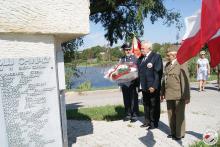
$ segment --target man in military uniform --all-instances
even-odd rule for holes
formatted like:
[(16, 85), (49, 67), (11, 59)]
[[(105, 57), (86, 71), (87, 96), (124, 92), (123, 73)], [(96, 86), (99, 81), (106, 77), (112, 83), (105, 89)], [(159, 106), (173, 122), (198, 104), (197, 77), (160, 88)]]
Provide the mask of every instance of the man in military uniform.
[(160, 98), (159, 94), (160, 90), (163, 67), (162, 59), (160, 55), (153, 52), (152, 49), (152, 44), (148, 41), (143, 41), (141, 44), (141, 53), (144, 55), (139, 58), (137, 63), (138, 67), (140, 86), (140, 88), (142, 92), (143, 97), (143, 101), (145, 117), (144, 123), (140, 126), (143, 127), (148, 127), (148, 129), (153, 129), (158, 127), (158, 125), (160, 114)]
[[(124, 121), (131, 120), (131, 122), (135, 122), (137, 119), (138, 114), (139, 116), (138, 98), (137, 88), (138, 86), (138, 79), (132, 80), (134, 81), (119, 84), (119, 86), (121, 86), (123, 97), (124, 104), (125, 110), (125, 115)], [(119, 63), (132, 63), (136, 64), (137, 62), (137, 58), (133, 55), (132, 54), (131, 49), (131, 45), (130, 43), (126, 43), (121, 46), (125, 55), (120, 59)]]
[(161, 100), (166, 99), (167, 105), (168, 116), (170, 129), (171, 129), (171, 133), (166, 137), (171, 138), (172, 138), (176, 140), (180, 140), (184, 137), (185, 133), (185, 105), (189, 103), (190, 101), (190, 88), (188, 74), (189, 76), (186, 63), (182, 65), (180, 65), (176, 59), (176, 56), (178, 47), (177, 46), (173, 46), (168, 49), (167, 54), (168, 63), (166, 64), (164, 74), (165, 75), (162, 83), (161, 96)]

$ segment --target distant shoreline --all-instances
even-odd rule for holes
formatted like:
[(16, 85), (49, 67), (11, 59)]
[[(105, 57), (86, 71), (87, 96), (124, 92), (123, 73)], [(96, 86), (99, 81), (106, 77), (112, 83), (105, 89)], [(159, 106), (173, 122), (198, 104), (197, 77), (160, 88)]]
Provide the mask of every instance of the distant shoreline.
[(117, 61), (110, 61), (108, 62), (94, 63), (83, 63), (77, 64), (69, 63), (65, 63), (66, 68), (67, 67), (69, 66), (84, 67), (88, 67), (103, 66), (112, 66), (118, 63)]
[[(119, 88), (119, 86), (108, 86), (110, 87), (106, 87), (94, 88), (90, 89), (92, 90), (84, 91), (77, 91), (77, 89), (66, 89), (65, 92), (82, 92), (83, 94), (83, 92), (98, 91), (106, 91), (111, 90), (109, 91), (114, 90), (120, 89)], [(210, 83), (214, 83), (218, 82), (215, 80), (211, 80), (206, 82), (208, 83), (206, 84)], [(193, 85), (198, 83), (198, 81), (190, 81), (191, 85), (192, 83)]]

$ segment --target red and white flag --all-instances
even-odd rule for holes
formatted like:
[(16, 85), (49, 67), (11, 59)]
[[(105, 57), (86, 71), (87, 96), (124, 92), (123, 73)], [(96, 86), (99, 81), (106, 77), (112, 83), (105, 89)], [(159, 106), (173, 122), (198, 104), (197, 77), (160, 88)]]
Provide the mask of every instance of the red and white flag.
[(141, 55), (141, 50), (140, 52), (141, 48), (141, 43), (139, 39), (138, 39), (134, 36), (133, 40), (132, 41), (132, 53), (137, 57), (135, 58), (139, 58)]
[(202, 3), (202, 12), (198, 12), (193, 16), (188, 17), (185, 19), (186, 27), (186, 32), (184, 36), (182, 41), (181, 46), (177, 54), (177, 59), (179, 62), (181, 64), (185, 62), (191, 58), (197, 55), (201, 48), (207, 43), (209, 50), (211, 58), (211, 66), (213, 67), (220, 63), (220, 0), (203, 0)]
[(203, 44), (206, 43), (208, 44), (211, 60), (211, 67), (215, 67), (219, 62), (220, 64), (220, 0), (203, 0), (202, 6), (202, 10), (201, 33), (201, 39)]

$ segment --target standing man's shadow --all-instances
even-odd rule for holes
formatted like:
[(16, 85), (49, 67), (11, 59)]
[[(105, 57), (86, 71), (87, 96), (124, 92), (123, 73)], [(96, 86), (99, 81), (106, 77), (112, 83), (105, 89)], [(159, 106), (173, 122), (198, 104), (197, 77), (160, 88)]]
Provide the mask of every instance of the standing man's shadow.
[(154, 141), (154, 136), (151, 130), (148, 130), (147, 135), (140, 138), (139, 139), (140, 141), (148, 147), (153, 147), (156, 143), (155, 139)]
[[(153, 132), (150, 130), (146, 130), (147, 132), (146, 136), (144, 136), (138, 139), (140, 140), (140, 141), (148, 147), (152, 147), (156, 144), (156, 140), (154, 138)], [(159, 125), (157, 129), (158, 129), (165, 133), (165, 134), (169, 134), (170, 129), (169, 128), (166, 124), (160, 121), (159, 120)], [(138, 120), (143, 123), (144, 121), (144, 117), (139, 117), (139, 118)], [(145, 129), (147, 128), (142, 128)]]
[[(154, 138), (153, 132), (150, 130), (148, 130), (146, 136), (144, 136), (138, 139), (140, 140), (140, 141), (148, 147), (152, 147), (156, 144), (156, 140)], [(164, 123), (161, 121), (159, 121), (159, 125), (157, 129), (158, 129), (163, 132), (167, 135), (169, 135), (170, 131), (169, 125), (168, 127), (165, 123)], [(179, 144), (180, 144), (181, 147), (182, 145), (182, 141), (180, 140), (176, 141), (177, 140), (173, 140), (175, 141)], [(144, 118), (142, 118), (138, 119), (142, 122), (144, 121)]]
[(203, 134), (192, 131), (186, 131), (186, 134), (188, 134), (193, 136), (197, 138), (198, 139), (202, 140), (203, 136)]

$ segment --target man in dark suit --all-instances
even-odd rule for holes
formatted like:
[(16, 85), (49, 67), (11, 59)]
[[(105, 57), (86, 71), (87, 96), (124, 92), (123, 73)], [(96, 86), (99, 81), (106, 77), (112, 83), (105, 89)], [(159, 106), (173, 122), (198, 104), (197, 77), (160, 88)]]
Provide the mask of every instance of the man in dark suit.
[[(138, 99), (137, 86), (138, 88), (137, 80), (139, 79), (132, 80), (134, 81), (124, 83), (120, 83), (119, 86), (121, 86), (123, 97), (124, 104), (125, 110), (125, 116), (124, 121), (131, 120), (131, 122), (135, 122), (137, 119), (138, 114), (139, 116)], [(132, 56), (131, 48), (131, 44), (129, 43), (124, 43), (121, 47), (123, 51), (125, 56), (122, 57), (119, 62), (122, 63), (132, 63), (136, 64), (137, 63), (137, 59), (133, 54)]]
[(152, 45), (150, 42), (144, 41), (141, 44), (141, 51), (143, 55), (139, 58), (137, 62), (139, 75), (140, 84), (140, 88), (142, 92), (143, 98), (144, 111), (145, 115), (145, 119), (143, 125), (140, 126), (143, 127), (148, 127), (148, 129), (158, 128), (158, 124), (160, 115), (160, 93), (161, 81), (163, 69), (163, 65), (161, 56), (159, 54), (152, 52)]

